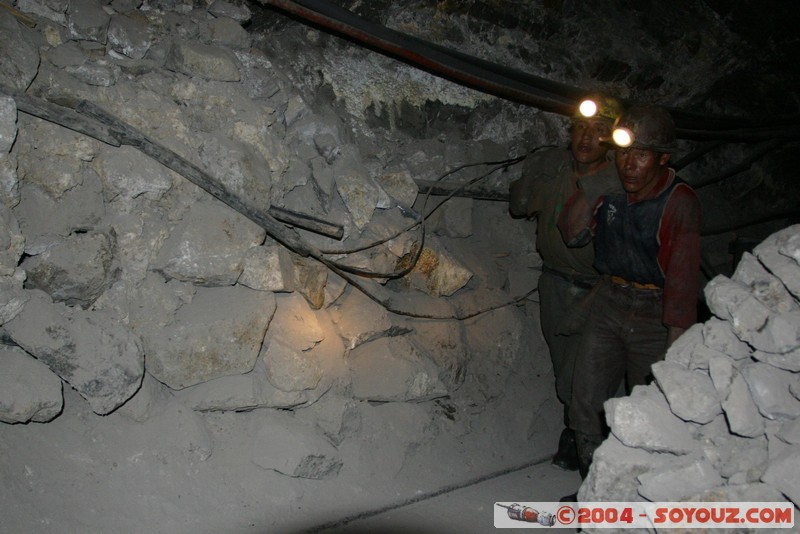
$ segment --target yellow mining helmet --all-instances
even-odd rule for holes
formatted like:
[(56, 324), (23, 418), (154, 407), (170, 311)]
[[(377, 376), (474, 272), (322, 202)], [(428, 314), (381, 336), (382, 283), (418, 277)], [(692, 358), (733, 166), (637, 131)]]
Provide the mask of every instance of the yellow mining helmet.
[(616, 98), (600, 94), (590, 94), (581, 100), (574, 115), (574, 119), (591, 118), (599, 118), (606, 119), (613, 122), (617, 119), (622, 111), (622, 105)]
[(614, 142), (618, 147), (625, 148), (629, 147), (646, 149), (664, 153), (671, 153), (676, 151), (676, 141), (675, 126), (673, 120), (667, 111), (659, 107), (647, 105), (638, 105), (625, 110), (619, 117), (614, 125), (612, 136)]

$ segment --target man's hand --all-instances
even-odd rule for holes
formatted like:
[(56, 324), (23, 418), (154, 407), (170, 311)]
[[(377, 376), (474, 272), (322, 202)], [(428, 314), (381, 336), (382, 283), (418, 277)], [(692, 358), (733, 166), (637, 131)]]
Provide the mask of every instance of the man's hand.
[(509, 211), (512, 217), (517, 218), (526, 217), (530, 217), (528, 206), (529, 200), (532, 194), (533, 181), (522, 177), (511, 183), (509, 189)]
[(588, 198), (582, 189), (578, 189), (570, 198), (566, 203), (558, 218), (557, 225), (564, 241), (569, 246), (585, 246), (591, 239), (591, 234), (590, 227), (592, 216), (592, 208), (589, 204)]

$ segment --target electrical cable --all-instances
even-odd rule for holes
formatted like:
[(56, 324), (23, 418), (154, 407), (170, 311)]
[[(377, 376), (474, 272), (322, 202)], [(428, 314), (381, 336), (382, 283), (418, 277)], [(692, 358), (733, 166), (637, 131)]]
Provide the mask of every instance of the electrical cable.
[(468, 480), (446, 486), (434, 491), (418, 494), (402, 501), (375, 509), (351, 515), (308, 528), (306, 532), (317, 532), (342, 527), (355, 521), (369, 518), (387, 512), (425, 501), (468, 487), (542, 464), (549, 461), (550, 456), (542, 458), (537, 458), (526, 462), (520, 465), (514, 466)]
[[(438, 319), (459, 319), (472, 317), (523, 300), (538, 289), (533, 289), (524, 295), (515, 299), (464, 312), (432, 314), (422, 314), (407, 310), (391, 302), (391, 296), (379, 297), (380, 289), (375, 287), (368, 290), (366, 281), (358, 281), (340, 265), (328, 259), (295, 231), (285, 226), (265, 211), (252, 206), (228, 191), (221, 183), (205, 171), (166, 147), (159, 144), (131, 126), (93, 103), (86, 101), (75, 102), (75, 110), (0, 87), (5, 92), (21, 103), (20, 110), (48, 121), (92, 137), (113, 146), (129, 145), (176, 172), (214, 197), (259, 225), (271, 236), (290, 250), (305, 257), (311, 257), (327, 267), (363, 292), (371, 299), (393, 313), (412, 317)], [(375, 277), (375, 272), (366, 274)]]
[[(450, 49), (369, 21), (326, 0), (259, 0), (264, 4), (298, 19), (302, 22), (359, 44), (451, 81), (506, 99), (564, 115), (571, 115), (579, 97), (585, 95), (588, 91), (529, 74)], [(708, 142), (680, 161), (679, 168), (685, 167), (726, 142), (761, 143), (772, 140), (794, 141), (800, 138), (800, 116), (796, 113), (779, 116), (727, 116), (689, 111), (675, 107), (662, 105), (675, 120), (677, 138)], [(712, 181), (716, 182), (748, 169), (755, 159), (749, 158), (738, 165), (734, 165)], [(758, 151), (757, 158), (766, 157), (770, 150)], [(768, 148), (778, 150), (783, 143), (776, 142)], [(637, 102), (620, 99), (626, 107)]]
[[(363, 251), (385, 243), (420, 225), (423, 220), (428, 218), (440, 205), (454, 196), (458, 193), (479, 180), (487, 177), (495, 171), (512, 165), (521, 161), (525, 157), (520, 157), (496, 162), (484, 162), (465, 164), (448, 171), (435, 180), (441, 181), (446, 177), (466, 168), (488, 165), (498, 165), (500, 166), (479, 177), (461, 185), (452, 192), (438, 205), (429, 212), (408, 226), (387, 237), (377, 239), (366, 244), (360, 245), (346, 249), (320, 249), (320, 252), (327, 255), (350, 254)], [(431, 194), (430, 189), (427, 193), (422, 207), (423, 211)], [(411, 212), (410, 208), (397, 205), (402, 210)]]
[(690, 184), (695, 190), (717, 183), (725, 179), (740, 173), (750, 168), (756, 162), (786, 142), (782, 139), (773, 139), (770, 141), (765, 142), (760, 146), (754, 152), (738, 163), (709, 178), (693, 180)]
[[(378, 288), (366, 288), (365, 283), (354, 279), (345, 272), (341, 272), (341, 266), (333, 262), (329, 263), (323, 259), (316, 258), (357, 288), (364, 294), (392, 313), (415, 318), (436, 319), (448, 319), (465, 320), (506, 306), (513, 305), (525, 300), (538, 291), (538, 286), (531, 289), (522, 295), (511, 299), (502, 299), (494, 304), (490, 304), (474, 309), (461, 312), (457, 311), (448, 314), (422, 313), (406, 310), (398, 307), (390, 302), (390, 297), (379, 298), (376, 294)], [(498, 162), (489, 162), (473, 164), (467, 164), (447, 172), (438, 179), (440, 180), (466, 167), (485, 164), (496, 165), (493, 169), (463, 184), (451, 193), (422, 218), (421, 225), (424, 229), (424, 220), (459, 191), (480, 180), (489, 176), (499, 169), (503, 169), (524, 160), (528, 155), (551, 145), (545, 145), (534, 148), (527, 155)], [(429, 189), (423, 204), (423, 211), (431, 194)], [(412, 270), (416, 262), (412, 262), (404, 275)], [(417, 256), (421, 253), (421, 246)]]
[[(386, 27), (369, 21), (326, 0), (259, 0), (264, 4), (298, 19), (300, 22), (339, 36), (454, 82), (506, 99), (564, 115), (571, 115), (578, 98), (588, 92), (574, 87), (529, 74), (459, 52)], [(679, 168), (685, 167), (724, 143), (740, 142), (757, 143), (780, 139), (786, 142), (800, 138), (800, 116), (796, 113), (779, 116), (727, 116), (689, 111), (674, 107), (662, 105), (674, 118), (678, 138), (708, 142), (681, 160)], [(711, 181), (719, 181), (747, 169), (754, 162), (753, 158), (749, 158)], [(637, 102), (621, 99), (626, 106)], [(758, 157), (765, 157), (768, 151), (759, 151)], [(779, 149), (782, 143), (776, 142), (772, 148)]]
[[(424, 241), (424, 222), (437, 210), (459, 192), (499, 170), (505, 169), (525, 159), (526, 155), (494, 162), (481, 162), (462, 165), (448, 171), (436, 180), (441, 181), (448, 176), (466, 168), (488, 165), (495, 165), (495, 167), (487, 172), (462, 184), (457, 188), (449, 193), (442, 201), (412, 224), (388, 236), (360, 246), (344, 250), (318, 250), (325, 255), (331, 255), (354, 254), (385, 243), (406, 233), (419, 226), (421, 235), (411, 261), (404, 261), (407, 265), (399, 270), (388, 273), (383, 273), (354, 268), (333, 260), (329, 260), (343, 271), (358, 275), (376, 278), (399, 278), (412, 271), (423, 250), (422, 242)], [(423, 202), (422, 211), (424, 212), (432, 192), (429, 188)], [(532, 153), (549, 145), (544, 145), (529, 151)], [(411, 211), (409, 209), (399, 206), (402, 210)]]

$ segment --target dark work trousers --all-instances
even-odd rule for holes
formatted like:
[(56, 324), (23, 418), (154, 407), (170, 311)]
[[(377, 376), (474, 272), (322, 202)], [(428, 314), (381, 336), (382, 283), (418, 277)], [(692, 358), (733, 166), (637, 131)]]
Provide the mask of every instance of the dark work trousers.
[(569, 335), (557, 334), (558, 328), (568, 312), (577, 302), (588, 293), (595, 279), (569, 280), (566, 276), (557, 274), (546, 268), (541, 275), (538, 282), (538, 289), (540, 304), (540, 318), (543, 335), (548, 346), (555, 375), (557, 395), (564, 405), (568, 406), (571, 398), (573, 369), (580, 336), (575, 334)]
[(634, 386), (649, 383), (652, 364), (663, 359), (666, 349), (668, 330), (662, 323), (662, 291), (653, 289), (638, 289), (615, 284), (607, 275), (601, 279), (581, 340), (575, 363), (570, 411), (570, 426), (578, 433), (592, 437), (589, 441), (599, 445), (604, 431), (603, 403), (615, 395), (623, 379), (629, 393)]

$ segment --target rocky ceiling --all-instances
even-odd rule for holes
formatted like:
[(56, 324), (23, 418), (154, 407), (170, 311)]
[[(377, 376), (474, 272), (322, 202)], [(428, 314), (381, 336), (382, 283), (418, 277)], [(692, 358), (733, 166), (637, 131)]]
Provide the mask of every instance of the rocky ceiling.
[[(683, 177), (697, 188), (704, 206), (706, 235), (710, 238), (733, 231), (758, 238), (796, 218), (800, 193), (791, 161), (800, 135), (799, 69), (800, 45), (794, 28), (800, 20), (800, 5), (787, 2), (680, 0), (675, 2), (604, 0), (590, 3), (561, 0), (473, 1), (302, 1), (262, 0), (248, 29), (262, 36), (262, 46), (274, 51), (288, 40), (274, 37), (294, 33), (297, 47), (274, 56), (292, 58), (280, 67), (317, 98), (336, 101), (360, 121), (353, 130), (385, 127), (423, 138), (445, 130), (466, 137), (516, 138), (521, 147), (563, 141), (563, 117), (578, 97), (588, 91), (602, 90), (629, 102), (647, 102), (669, 107), (677, 121), (683, 149), (673, 161)], [(501, 111), (520, 120), (491, 133), (477, 126)]]
[[(650, 1), (603, 0), (589, 4), (580, 2), (528, 0), (507, 1), (475, 0), (458, 2), (426, 0), (408, 2), (344, 0), (306, 0), (302, 1), (264, 0), (260, 3), (323, 28), (343, 30), (344, 25), (328, 25), (324, 22), (345, 14), (346, 22), (359, 23), (405, 34), (464, 54), (549, 80), (568, 96), (575, 90), (598, 88), (608, 90), (625, 99), (658, 101), (682, 112), (714, 113), (734, 117), (751, 116), (764, 120), (798, 118), (798, 72), (795, 66), (800, 53), (800, 45), (794, 31), (800, 8), (787, 2), (681, 0), (668, 4)], [(261, 23), (271, 15), (261, 12)], [(403, 56), (402, 50), (394, 49), (394, 55)]]

